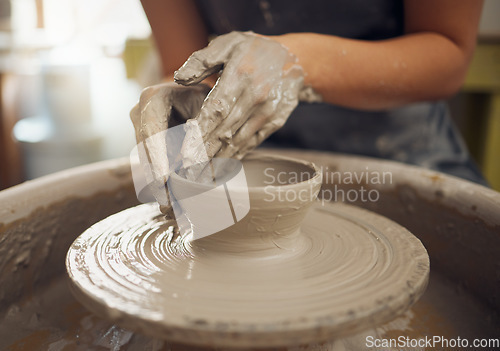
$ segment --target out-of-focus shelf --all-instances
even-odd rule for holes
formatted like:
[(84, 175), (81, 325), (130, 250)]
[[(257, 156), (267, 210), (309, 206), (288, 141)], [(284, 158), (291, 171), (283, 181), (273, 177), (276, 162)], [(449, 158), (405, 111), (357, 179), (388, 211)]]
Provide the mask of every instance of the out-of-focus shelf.
[[(485, 109), (486, 113), (482, 135), (483, 140), (480, 140), (482, 159), (482, 169), (484, 174), (494, 189), (500, 191), (500, 40), (495, 41), (491, 37), (488, 41), (481, 40), (476, 49), (464, 84), (463, 91), (467, 93), (481, 93), (487, 96)], [(476, 120), (470, 123), (477, 123), (476, 116), (468, 116)]]
[(476, 49), (472, 60), (464, 86), (464, 90), (469, 91), (490, 92), (500, 90), (500, 42), (497, 44), (479, 44)]

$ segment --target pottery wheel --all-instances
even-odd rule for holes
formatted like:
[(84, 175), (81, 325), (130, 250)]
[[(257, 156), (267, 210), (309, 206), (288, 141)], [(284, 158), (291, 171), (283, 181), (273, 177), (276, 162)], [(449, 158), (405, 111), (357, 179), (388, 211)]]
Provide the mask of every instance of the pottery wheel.
[(158, 337), (191, 344), (216, 346), (280, 346), (313, 342), (339, 337), (391, 320), (408, 308), (423, 292), (427, 284), (429, 269), (428, 255), (421, 242), (404, 228), (382, 216), (353, 206), (317, 202), (312, 208), (305, 219), (295, 245), (263, 252), (243, 247), (225, 248), (217, 245), (212, 249), (173, 235), (172, 229), (157, 209), (157, 204), (145, 204), (118, 213), (96, 224), (82, 234), (69, 249), (66, 262), (73, 292), (82, 303), (94, 312), (125, 327)]

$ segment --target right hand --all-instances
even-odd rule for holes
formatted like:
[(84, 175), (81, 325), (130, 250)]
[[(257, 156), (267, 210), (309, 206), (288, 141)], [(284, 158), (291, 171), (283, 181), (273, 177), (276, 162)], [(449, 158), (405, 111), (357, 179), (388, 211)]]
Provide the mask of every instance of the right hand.
[(206, 78), (222, 69), (221, 76), (205, 100), (199, 114), (196, 118), (201, 130), (209, 159), (216, 157), (241, 159), (251, 150), (256, 147), (271, 134), (282, 126), (298, 103), (301, 92), (304, 88), (304, 73), (295, 56), (285, 46), (270, 38), (261, 36), (251, 32), (232, 32), (216, 38), (206, 47), (192, 54), (174, 76), (175, 81), (186, 86), (195, 86)]

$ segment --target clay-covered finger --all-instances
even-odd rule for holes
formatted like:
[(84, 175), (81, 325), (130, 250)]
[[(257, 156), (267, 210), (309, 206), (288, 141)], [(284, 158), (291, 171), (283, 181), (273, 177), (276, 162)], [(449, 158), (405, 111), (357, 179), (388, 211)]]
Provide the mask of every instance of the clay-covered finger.
[(274, 132), (280, 128), (276, 126), (277, 125), (272, 123), (268, 123), (260, 130), (243, 144), (231, 157), (238, 159), (242, 159), (247, 153), (254, 149), (258, 146), (268, 137)]
[(154, 115), (148, 107), (149, 102), (151, 98), (159, 93), (165, 87), (161, 86), (152, 86), (144, 89), (141, 93), (139, 101), (132, 109), (130, 115), (131, 120), (134, 126), (134, 129), (136, 133), (136, 139), (138, 143), (144, 141), (145, 137), (147, 137), (146, 132), (143, 127), (144, 124), (150, 120), (155, 121)]
[[(233, 137), (232, 144), (222, 148), (216, 156), (219, 157), (234, 157), (240, 159), (247, 153), (262, 143), (269, 136), (284, 125), (289, 116), (298, 103), (295, 92), (300, 87), (295, 84), (295, 79), (291, 78), (289, 79), (284, 79), (283, 84), (279, 87), (270, 92), (270, 96), (281, 96), (279, 100), (270, 99), (264, 104), (263, 104), (255, 111), (253, 116), (239, 129)], [(277, 104), (272, 102), (277, 100)]]
[(279, 120), (272, 119), (262, 127), (259, 131), (246, 141), (241, 141), (242, 145), (238, 148), (236, 153), (231, 156), (235, 158), (239, 159), (243, 158), (248, 152), (252, 150), (258, 146), (267, 138), (273, 133), (283, 126), (287, 119), (287, 118)]
[(170, 97), (166, 94), (161, 94), (159, 93), (154, 95), (143, 104), (141, 111), (141, 132), (143, 140), (155, 134), (165, 130), (168, 128), (168, 122), (170, 114), (171, 114), (172, 106)]
[[(259, 108), (262, 103), (256, 102), (253, 94), (244, 91), (244, 93), (239, 97), (228, 115), (206, 138), (207, 151), (211, 157), (218, 156), (219, 149), (237, 145), (238, 141), (233, 139), (240, 129), (248, 125), (249, 120), (256, 110), (259, 110)], [(255, 133), (254, 129), (251, 134)]]
[(245, 95), (245, 91), (251, 88), (248, 80), (243, 77), (235, 79), (235, 73), (238, 69), (236, 62), (230, 62), (217, 82), (206, 98), (196, 119), (202, 132), (205, 142), (211, 139), (211, 133), (220, 126), (223, 122), (230, 114), (233, 108), (240, 103), (240, 99)]
[(241, 43), (246, 38), (244, 34), (239, 32), (232, 32), (228, 34), (220, 36), (211, 41), (208, 46), (193, 53), (188, 59), (174, 74), (174, 80), (178, 83), (185, 85), (197, 84), (214, 73), (218, 72), (229, 59), (233, 51), (234, 47)]
[(259, 133), (264, 137), (257, 139), (262, 141), (266, 138), (273, 132), (281, 127), (285, 122), (291, 112), (286, 105), (289, 105), (289, 102), (284, 102), (283, 97), (284, 93), (281, 89), (288, 88), (286, 83), (271, 90), (268, 94), (268, 99), (264, 102), (259, 104), (252, 110), (252, 114), (238, 130), (234, 134), (231, 143), (224, 145), (216, 156), (219, 157), (232, 157), (239, 149), (244, 148), (248, 142), (255, 135)]
[(215, 156), (222, 158), (231, 158), (253, 138), (268, 120), (268, 116), (260, 115), (258, 116), (254, 116), (250, 119), (247, 122), (241, 130), (237, 132), (233, 138), (232, 142), (223, 145)]
[[(167, 150), (166, 139), (164, 133), (168, 128), (172, 109), (172, 91), (178, 86), (172, 82), (160, 85), (154, 86), (145, 89), (142, 93), (139, 102), (136, 107), (132, 110), (131, 117), (135, 127), (140, 161), (152, 182), (163, 183), (168, 177), (170, 169), (167, 154)], [(157, 194), (154, 191), (153, 193), (158, 200)]]
[(259, 135), (259, 133), (257, 133), (249, 139), (246, 142), (243, 147), (240, 148), (230, 157), (240, 160), (249, 152), (256, 148), (256, 147), (262, 143), (262, 142), (266, 137), (263, 136), (263, 134)]

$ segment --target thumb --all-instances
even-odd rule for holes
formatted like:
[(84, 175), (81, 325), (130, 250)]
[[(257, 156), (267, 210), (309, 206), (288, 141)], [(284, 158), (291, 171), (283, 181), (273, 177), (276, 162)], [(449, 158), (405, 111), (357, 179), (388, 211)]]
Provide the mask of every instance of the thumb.
[(233, 50), (235, 47), (247, 38), (247, 34), (240, 32), (232, 32), (221, 36), (220, 36), (211, 41), (208, 46), (193, 53), (182, 66), (181, 68), (174, 73), (174, 80), (178, 83), (185, 85), (197, 84), (209, 76), (219, 71), (230, 58)]

